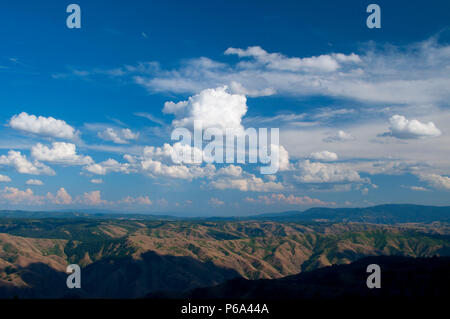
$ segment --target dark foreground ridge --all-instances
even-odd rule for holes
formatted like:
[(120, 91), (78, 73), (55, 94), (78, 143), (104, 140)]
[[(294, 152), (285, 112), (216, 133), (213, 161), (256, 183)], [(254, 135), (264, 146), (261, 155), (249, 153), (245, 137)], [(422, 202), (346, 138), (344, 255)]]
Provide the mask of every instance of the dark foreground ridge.
[(138, 260), (127, 256), (113, 258), (109, 257), (90, 264), (82, 270), (82, 289), (68, 289), (66, 285), (67, 274), (56, 270), (43, 263), (37, 263), (15, 270), (20, 273), (27, 287), (19, 287), (11, 285), (0, 285), (0, 299), (43, 299), (60, 299), (101, 298), (120, 298), (127, 299), (144, 297), (149, 291), (174, 289), (178, 291), (185, 291), (197, 287), (205, 287), (217, 284), (239, 276), (234, 270), (216, 266), (211, 262), (203, 263), (189, 257), (181, 257), (166, 255), (159, 255), (151, 251), (142, 254)]
[[(278, 279), (258, 280), (246, 280), (233, 270), (215, 266), (211, 263), (202, 263), (187, 257), (161, 256), (151, 252), (146, 252), (139, 261), (128, 257), (118, 258), (107, 258), (87, 266), (83, 271), (83, 288), (74, 290), (65, 287), (66, 274), (55, 270), (43, 264), (34, 264), (19, 270), (28, 287), (0, 286), (0, 299), (47, 298), (58, 299), (123, 298), (171, 299), (186, 300), (206, 299), (229, 300), (309, 300), (365, 298), (449, 298), (450, 276), (450, 257), (415, 258), (399, 256), (388, 256), (366, 257), (350, 264), (330, 266)], [(366, 271), (369, 264), (378, 264), (381, 268), (381, 289), (367, 289), (366, 280), (369, 275)]]
[[(268, 300), (292, 300), (353, 299), (361, 299), (378, 298), (382, 299), (399, 298), (448, 298), (450, 283), (450, 257), (414, 258), (398, 256), (378, 256), (376, 257), (367, 257), (347, 265), (335, 265), (279, 279), (267, 280), (246, 280), (242, 278), (233, 279), (213, 287), (195, 289), (187, 293), (167, 292), (160, 292), (147, 295), (149, 299), (231, 299)], [(381, 288), (369, 289), (366, 284), (366, 279), (370, 274), (366, 272), (367, 266), (371, 264), (378, 264), (381, 268)]]
[[(450, 275), (450, 257), (412, 258), (397, 256), (366, 257), (349, 265), (332, 266), (280, 279), (251, 281), (239, 278), (208, 288), (200, 288), (185, 292), (157, 292), (149, 294), (145, 298), (121, 300), (113, 299), (77, 299), (66, 295), (64, 299), (27, 300), (19, 299), (0, 300), (3, 309), (14, 309), (15, 313), (33, 314), (37, 313), (54, 314), (69, 313), (78, 319), (88, 313), (93, 317), (103, 317), (110, 314), (114, 316), (128, 316), (132, 313), (142, 313), (152, 318), (299, 318), (311, 313), (318, 317), (327, 317), (334, 318), (341, 315), (347, 318), (379, 318), (387, 315), (397, 317), (440, 314), (445, 313), (449, 295)], [(366, 266), (373, 263), (381, 266), (381, 289), (368, 289), (366, 285)], [(191, 312), (200, 307), (214, 307), (215, 311), (213, 316)], [(104, 273), (100, 280), (110, 281), (111, 286), (118, 285), (117, 276), (111, 277)], [(255, 308), (257, 304), (260, 310), (266, 307), (267, 313), (242, 312), (243, 309)], [(178, 280), (182, 277), (174, 278), (167, 273), (160, 280)], [(131, 275), (130, 269), (120, 267), (123, 271)], [(199, 269), (206, 275), (211, 269)], [(192, 309), (186, 314), (186, 308)]]

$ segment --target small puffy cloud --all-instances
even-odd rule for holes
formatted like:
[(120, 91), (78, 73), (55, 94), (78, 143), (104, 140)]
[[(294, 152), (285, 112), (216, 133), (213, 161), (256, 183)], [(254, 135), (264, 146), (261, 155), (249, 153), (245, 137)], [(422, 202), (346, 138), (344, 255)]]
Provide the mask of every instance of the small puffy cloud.
[(129, 129), (127, 128), (123, 129), (119, 129), (107, 128), (103, 131), (98, 133), (98, 136), (103, 139), (109, 141), (111, 141), (117, 144), (125, 144), (129, 143), (130, 140), (134, 140), (138, 139), (139, 135), (138, 133), (134, 133)]
[(52, 193), (47, 193), (47, 198), (51, 203), (59, 205), (68, 205), (73, 203), (72, 198), (67, 192), (64, 188), (61, 187), (57, 192), (56, 195), (50, 194)]
[(132, 166), (130, 163), (121, 163), (114, 159), (108, 159), (108, 160), (98, 163), (94, 163), (83, 167), (83, 169), (90, 173), (98, 175), (105, 175), (111, 172), (119, 172), (123, 173), (128, 174), (133, 171)]
[(101, 179), (91, 179), (90, 182), (94, 184), (102, 184), (103, 182), (103, 180)]
[(243, 167), (232, 165), (225, 166), (217, 170), (216, 176), (231, 176), (236, 177), (241, 176), (243, 171), (242, 168)]
[(85, 192), (82, 196), (78, 196), (76, 201), (81, 204), (83, 204), (89, 206), (96, 206), (105, 204), (109, 203), (101, 198), (101, 194), (99, 190), (95, 190), (97, 191)]
[(336, 153), (324, 150), (325, 151), (315, 152), (311, 153), (310, 156), (313, 159), (323, 161), (335, 161), (338, 159), (338, 155)]
[[(173, 145), (165, 144), (161, 147), (148, 146), (144, 148), (143, 157), (134, 158), (129, 156), (126, 157), (127, 161), (134, 165), (137, 161), (140, 165), (140, 169), (152, 175), (166, 176), (174, 178), (189, 179), (205, 177), (210, 177), (222, 175), (230, 175), (237, 176), (242, 173), (242, 168), (235, 165), (225, 166), (220, 169), (216, 170), (214, 165), (210, 164), (202, 166), (202, 161), (208, 163), (215, 158), (198, 148), (178, 142)], [(279, 166), (280, 171), (292, 169), (289, 160), (289, 154), (283, 146), (271, 144), (270, 158), (267, 158), (271, 166)], [(172, 165), (175, 163), (181, 165)], [(227, 152), (226, 148), (223, 153)], [(255, 149), (250, 150), (255, 152)]]
[(352, 135), (342, 130), (339, 130), (337, 133), (330, 135), (323, 139), (324, 142), (329, 143), (338, 142), (351, 141), (355, 139)]
[(40, 116), (30, 115), (23, 111), (21, 114), (15, 115), (11, 118), (9, 122), (9, 126), (15, 129), (39, 135), (59, 138), (68, 139), (73, 139), (76, 137), (77, 133), (74, 128), (67, 124), (65, 121), (56, 119), (52, 117), (46, 117)]
[(7, 176), (3, 175), (0, 174), (0, 182), (11, 182), (11, 178)]
[(148, 196), (141, 196), (135, 197), (127, 196), (127, 197), (123, 199), (118, 202), (120, 204), (133, 205), (131, 204), (146, 205), (152, 205), (152, 201), (150, 200)]
[(179, 163), (193, 164), (196, 158), (200, 159), (200, 161), (204, 159), (205, 155), (201, 149), (186, 144), (182, 144), (179, 142), (177, 142), (172, 145), (166, 143), (161, 147), (148, 146), (144, 148), (144, 159), (149, 159), (156, 160), (164, 162)]
[(225, 204), (224, 201), (221, 200), (217, 198), (213, 197), (211, 199), (210, 197), (209, 203), (210, 205), (217, 206), (221, 206)]
[(151, 176), (161, 176), (173, 178), (190, 180), (194, 178), (207, 176), (210, 172), (212, 173), (216, 168), (212, 165), (207, 165), (203, 167), (196, 166), (176, 165), (169, 165), (165, 164), (157, 160), (147, 159), (141, 162), (141, 167), (144, 172), (146, 172)]
[(338, 164), (334, 164), (314, 162), (310, 162), (309, 160), (305, 160), (297, 163), (298, 169), (293, 177), (297, 180), (304, 183), (330, 183), (353, 182), (362, 182), (366, 180), (362, 179), (357, 171), (349, 167), (342, 165)]
[(279, 171), (286, 171), (291, 169), (291, 165), (289, 161), (289, 155), (287, 150), (281, 145), (271, 144), (271, 150), (272, 158), (277, 158), (278, 156), (278, 161)]
[(381, 135), (384, 136), (390, 136), (395, 137), (401, 139), (413, 139), (429, 137), (436, 137), (442, 135), (441, 131), (437, 128), (433, 122), (423, 123), (415, 119), (409, 121), (406, 117), (399, 115), (393, 115), (390, 119), (390, 131)]
[(350, 63), (358, 63), (362, 61), (360, 57), (357, 54), (353, 53), (347, 55), (340, 53), (335, 53), (331, 55), (337, 60), (337, 61), (345, 63), (349, 62)]
[(129, 154), (125, 154), (123, 157), (126, 161), (132, 164), (136, 163), (137, 159), (136, 157)]
[(121, 130), (121, 133), (124, 139), (125, 138), (127, 140), (134, 140), (138, 138), (139, 137), (139, 133), (133, 133), (130, 129), (126, 128)]
[(53, 142), (51, 148), (40, 143), (34, 145), (31, 149), (31, 154), (36, 160), (42, 161), (60, 164), (71, 165), (85, 165), (93, 163), (92, 157), (88, 156), (81, 156), (76, 153), (76, 148), (75, 144), (63, 142)]
[(333, 202), (328, 203), (315, 198), (312, 198), (308, 196), (296, 196), (292, 194), (288, 196), (281, 194), (272, 194), (270, 195), (261, 195), (256, 198), (247, 197), (245, 200), (251, 203), (263, 203), (267, 205), (279, 204), (296, 205), (303, 205), (310, 206), (314, 205), (318, 206), (322, 206), (337, 205)]
[(6, 165), (14, 167), (19, 173), (23, 174), (40, 175), (40, 174), (47, 175), (55, 175), (54, 170), (40, 162), (36, 160), (31, 162), (27, 159), (25, 155), (23, 155), (18, 151), (10, 150), (7, 155), (0, 155), (0, 165)]
[(422, 174), (418, 174), (419, 179), (423, 181), (428, 183), (431, 186), (438, 189), (446, 190), (450, 190), (450, 177), (438, 175), (439, 174), (426, 174), (420, 173)]
[(8, 202), (14, 204), (37, 205), (43, 205), (43, 197), (35, 195), (31, 189), (27, 189), (23, 191), (13, 187), (5, 187), (0, 193), (0, 199)]
[(26, 185), (29, 185), (40, 186), (44, 185), (42, 181), (37, 179), (30, 179), (26, 181)]
[(166, 102), (163, 109), (163, 113), (176, 115), (172, 123), (175, 127), (193, 127), (195, 121), (201, 121), (205, 129), (211, 127), (234, 130), (235, 132), (239, 132), (243, 131), (243, 127), (241, 123), (243, 117), (247, 111), (246, 98), (244, 95), (228, 93), (227, 86), (211, 89), (206, 89), (197, 94), (192, 96), (187, 100), (176, 103), (172, 102)]
[[(173, 159), (185, 159), (188, 164), (192, 163), (195, 156), (199, 157), (201, 160), (203, 157), (203, 151), (188, 145), (183, 145), (180, 143), (176, 143), (172, 146), (166, 143), (163, 147), (144, 147), (144, 157), (139, 161), (140, 169), (150, 176), (160, 176), (173, 178), (190, 180), (196, 178), (210, 176), (215, 173), (215, 166), (210, 164), (204, 166), (196, 165), (173, 165)], [(188, 154), (187, 157), (182, 154)]]
[(262, 192), (279, 191), (284, 189), (283, 183), (272, 181), (266, 181), (252, 174), (244, 174), (246, 175), (238, 178), (232, 177), (219, 178), (210, 182), (211, 186), (217, 189), (238, 189), (236, 190), (247, 192), (247, 191)]

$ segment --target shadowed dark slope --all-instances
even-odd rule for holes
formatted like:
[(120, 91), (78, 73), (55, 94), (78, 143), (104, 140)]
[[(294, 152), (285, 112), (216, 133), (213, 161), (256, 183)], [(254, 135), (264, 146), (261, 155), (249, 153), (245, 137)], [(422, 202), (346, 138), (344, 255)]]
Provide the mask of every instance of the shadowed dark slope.
[[(450, 277), (450, 257), (414, 258), (395, 256), (379, 256), (377, 257), (367, 257), (348, 265), (331, 266), (280, 279), (251, 281), (240, 278), (231, 280), (214, 287), (196, 289), (186, 294), (163, 292), (149, 294), (148, 298), (178, 298), (201, 299), (261, 299), (265, 300), (306, 299), (355, 298), (373, 297), (386, 298), (411, 297), (440, 298), (449, 297)], [(366, 280), (369, 274), (365, 272), (369, 264), (378, 264), (381, 268), (381, 289), (367, 289)]]
[(34, 264), (17, 270), (28, 287), (0, 286), (0, 298), (79, 298), (140, 298), (150, 291), (167, 290), (185, 291), (194, 287), (202, 287), (216, 285), (225, 281), (240, 276), (236, 271), (215, 266), (212, 262), (202, 263), (190, 257), (182, 257), (159, 255), (153, 252), (142, 253), (140, 260), (128, 256), (119, 258), (105, 258), (89, 265), (81, 270), (81, 289), (67, 289), (66, 284), (67, 274), (55, 270), (44, 264)]

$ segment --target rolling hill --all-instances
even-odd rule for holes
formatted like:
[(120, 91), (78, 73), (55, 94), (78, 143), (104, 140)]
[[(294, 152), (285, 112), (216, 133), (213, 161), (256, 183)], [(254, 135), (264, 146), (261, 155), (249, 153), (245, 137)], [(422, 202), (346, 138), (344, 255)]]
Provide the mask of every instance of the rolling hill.
[(404, 256), (417, 257), (450, 256), (450, 230), (446, 222), (395, 224), (391, 225), (345, 222), (285, 222), (246, 220), (239, 221), (114, 219), (86, 217), (73, 218), (0, 218), (0, 295), (4, 298), (11, 296), (50, 298), (72, 296), (74, 292), (65, 288), (65, 267), (72, 262), (81, 265), (85, 283), (82, 290), (75, 292), (80, 297), (139, 297), (155, 291), (185, 291), (219, 284), (231, 278), (239, 277), (248, 280), (277, 279), (338, 264), (348, 264), (368, 256)]

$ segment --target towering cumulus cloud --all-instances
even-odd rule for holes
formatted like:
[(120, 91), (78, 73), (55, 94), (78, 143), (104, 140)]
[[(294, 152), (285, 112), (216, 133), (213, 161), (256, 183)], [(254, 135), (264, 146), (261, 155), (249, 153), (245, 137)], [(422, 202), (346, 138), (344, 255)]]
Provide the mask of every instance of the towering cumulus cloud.
[(164, 106), (163, 112), (167, 114), (174, 114), (175, 118), (172, 123), (175, 127), (192, 127), (195, 121), (202, 121), (204, 128), (215, 127), (222, 129), (232, 129), (238, 132), (244, 130), (241, 122), (243, 117), (247, 111), (246, 98), (244, 95), (228, 93), (227, 86), (211, 89), (206, 89), (197, 94), (192, 96), (187, 100), (176, 103), (172, 102), (166, 102)]

